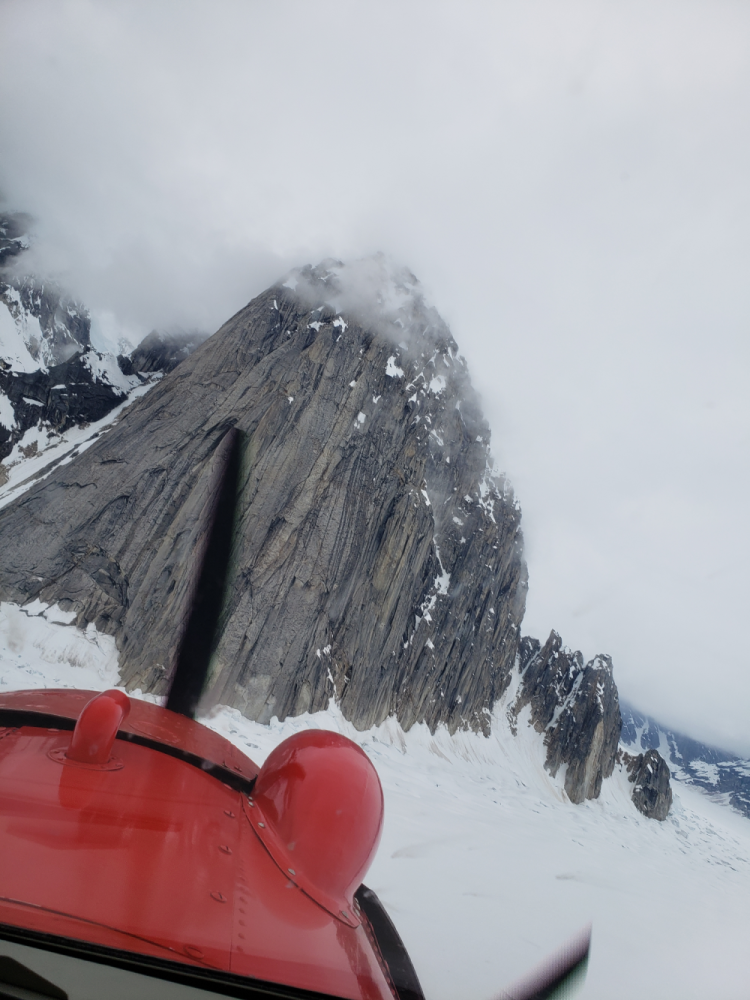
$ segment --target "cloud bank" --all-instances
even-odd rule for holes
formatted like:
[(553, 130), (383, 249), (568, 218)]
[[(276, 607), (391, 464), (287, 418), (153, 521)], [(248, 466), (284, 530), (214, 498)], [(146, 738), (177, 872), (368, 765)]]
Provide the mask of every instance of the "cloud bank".
[(510, 476), (523, 507), (531, 581), (526, 629), (542, 638), (552, 626), (583, 653), (611, 652), (622, 694), (671, 725), (749, 753), (750, 677), (743, 633), (750, 588), (747, 580), (750, 411), (747, 290), (750, 152), (750, 10), (721, 0), (681, 3), (375, 3), (118, 2), (6, 0), (0, 9), (1, 186), (8, 205), (36, 218), (35, 267), (54, 274), (91, 307), (101, 330), (137, 339), (156, 327), (212, 330), (290, 267), (386, 251), (412, 269), (452, 328), (485, 401), (497, 460)]

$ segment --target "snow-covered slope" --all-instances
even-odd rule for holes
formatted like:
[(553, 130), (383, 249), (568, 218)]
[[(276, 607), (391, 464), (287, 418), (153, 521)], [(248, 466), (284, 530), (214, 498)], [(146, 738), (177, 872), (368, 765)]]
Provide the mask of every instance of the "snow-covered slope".
[[(121, 397), (122, 401), (99, 420), (59, 431), (50, 428), (41, 421), (27, 429), (0, 466), (0, 508), (4, 507), (32, 485), (45, 477), (60, 465), (66, 464), (88, 448), (103, 434), (116, 425), (124, 410), (153, 386), (160, 376), (157, 372), (149, 376), (148, 380)], [(4, 398), (0, 392), (0, 423), (2, 423), (2, 407)]]
[[(746, 946), (750, 931), (750, 822), (691, 787), (678, 784), (673, 809), (663, 824), (642, 818), (632, 807), (627, 776), (618, 769), (604, 782), (600, 799), (573, 805), (566, 799), (563, 776), (551, 779), (544, 767), (545, 751), (540, 737), (528, 724), (528, 708), (520, 714), (517, 738), (510, 733), (505, 711), (515, 693), (513, 685), (494, 712), (491, 737), (439, 728), (434, 736), (421, 724), (405, 733), (393, 719), (363, 733), (355, 730), (332, 704), (327, 711), (260, 726), (228, 708), (218, 707), (206, 721), (260, 763), (279, 741), (301, 728), (313, 726), (340, 730), (363, 746), (379, 772), (385, 790), (386, 824), (379, 852), (367, 880), (388, 907), (410, 951), (429, 1000), (488, 999), (523, 974), (589, 921), (593, 923), (592, 958), (580, 998), (627, 1000), (733, 1000), (749, 995), (750, 959)], [(62, 685), (103, 689), (117, 682), (114, 642), (90, 626), (85, 634), (65, 624), (66, 613), (36, 603), (23, 609), (5, 604), (0, 607), (0, 690)]]
[(673, 780), (684, 784), (698, 786), (717, 801), (731, 806), (750, 819), (750, 760), (739, 757), (727, 751), (702, 743), (662, 725), (652, 718), (639, 712), (631, 706), (623, 703), (621, 707), (623, 725), (620, 742), (630, 753), (638, 753), (651, 748), (656, 749), (667, 763)]
[(0, 212), (0, 367), (7, 365), (17, 371), (32, 372), (39, 368), (46, 369), (64, 362), (77, 352), (84, 352), (91, 346), (90, 333), (91, 323), (88, 310), (70, 296), (56, 283), (25, 271), (21, 262), (31, 243), (29, 233), (33, 220), (21, 213)]
[(23, 271), (23, 256), (30, 245), (28, 231), (30, 221), (25, 215), (0, 213), (0, 487), (7, 482), (10, 467), (55, 445), (72, 430), (103, 421), (129, 397), (133, 398), (186, 357), (206, 336), (195, 332), (173, 331), (168, 334), (152, 332), (135, 348), (118, 334), (118, 326), (113, 320), (104, 340), (118, 351), (95, 349), (101, 345), (101, 336), (92, 344), (92, 319), (87, 308), (69, 296), (57, 283)]

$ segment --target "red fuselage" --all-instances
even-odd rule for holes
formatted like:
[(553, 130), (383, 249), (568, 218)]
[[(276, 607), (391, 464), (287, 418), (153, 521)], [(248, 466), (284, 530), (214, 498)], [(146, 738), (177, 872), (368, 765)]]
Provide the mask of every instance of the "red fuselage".
[[(0, 901), (0, 923), (113, 948), (337, 996), (370, 1000), (393, 1000), (393, 989), (370, 927), (346, 886), (319, 888), (321, 875), (292, 860), (297, 843), (279, 817), (311, 758), (327, 761), (324, 744), (280, 761), (288, 784), (275, 783), (265, 799), (275, 841), (257, 820), (264, 801), (253, 802), (252, 783), (261, 769), (222, 737), (190, 719), (145, 702), (132, 700), (105, 764), (69, 758), (74, 723), (96, 692), (45, 690), (0, 695)], [(349, 863), (351, 883), (376, 847), (382, 818), (375, 818), (374, 791), (368, 799), (343, 804), (359, 824), (364, 810), (373, 811), (372, 832), (361, 862)], [(328, 809), (326, 787), (307, 802), (307, 813)], [(318, 843), (326, 850), (326, 818), (310, 814), (309, 824), (322, 823)], [(299, 848), (301, 858), (316, 858), (315, 838)], [(350, 752), (355, 768), (365, 768)]]

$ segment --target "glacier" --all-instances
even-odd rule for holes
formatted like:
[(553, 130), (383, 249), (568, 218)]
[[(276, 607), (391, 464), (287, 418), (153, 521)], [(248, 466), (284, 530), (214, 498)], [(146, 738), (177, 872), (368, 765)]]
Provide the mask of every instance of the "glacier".
[[(750, 932), (750, 822), (694, 787), (676, 781), (674, 806), (664, 823), (650, 821), (633, 810), (626, 771), (619, 767), (603, 783), (600, 798), (573, 805), (566, 796), (562, 771), (553, 779), (546, 770), (543, 740), (529, 723), (529, 707), (520, 712), (514, 737), (506, 714), (519, 682), (517, 678), (494, 709), (490, 736), (439, 726), (434, 734), (422, 723), (405, 732), (393, 717), (361, 733), (345, 720), (333, 699), (326, 711), (261, 724), (247, 720), (235, 709), (219, 705), (201, 720), (260, 764), (280, 741), (303, 728), (316, 727), (340, 731), (363, 747), (380, 775), (385, 797), (385, 825), (381, 847), (366, 880), (386, 905), (413, 959), (428, 1000), (485, 1000), (522, 976), (584, 926), (594, 924), (588, 977), (577, 995), (583, 1000), (641, 1000), (731, 998), (747, 995), (750, 961), (746, 945)], [(0, 604), (0, 691), (57, 686), (102, 690), (118, 684), (117, 650), (111, 637), (65, 624), (66, 613), (37, 601), (24, 607)]]

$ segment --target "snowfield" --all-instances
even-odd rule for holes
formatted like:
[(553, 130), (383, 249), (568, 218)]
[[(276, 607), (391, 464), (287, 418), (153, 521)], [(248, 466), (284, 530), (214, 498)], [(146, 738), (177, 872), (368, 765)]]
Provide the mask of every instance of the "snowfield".
[[(672, 813), (664, 823), (645, 819), (633, 808), (627, 776), (620, 771), (604, 783), (601, 798), (575, 807), (566, 799), (562, 773), (553, 781), (543, 768), (543, 743), (521, 715), (518, 737), (510, 735), (502, 703), (495, 707), (492, 737), (416, 727), (405, 733), (394, 719), (365, 732), (356, 732), (332, 702), (329, 711), (261, 725), (246, 720), (234, 709), (220, 707), (202, 720), (260, 763), (283, 738), (306, 727), (319, 727), (343, 732), (362, 746), (375, 764), (384, 787), (386, 809), (383, 840), (367, 881), (387, 906), (410, 952), (428, 1000), (489, 1000), (558, 948), (585, 925), (593, 924), (591, 960), (580, 998), (647, 1000), (740, 1000), (750, 993), (750, 822), (692, 787), (676, 784)], [(85, 634), (70, 624), (70, 614), (35, 602), (25, 608), (0, 604), (0, 691), (57, 686), (105, 689), (118, 683), (115, 641), (89, 626)]]

